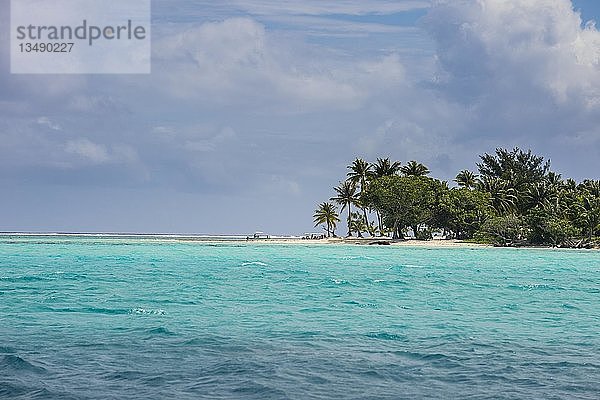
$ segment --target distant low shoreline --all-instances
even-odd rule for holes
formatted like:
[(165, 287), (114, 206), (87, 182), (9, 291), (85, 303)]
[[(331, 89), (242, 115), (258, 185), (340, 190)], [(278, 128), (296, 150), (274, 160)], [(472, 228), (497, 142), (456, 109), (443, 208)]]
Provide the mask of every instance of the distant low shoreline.
[[(0, 238), (27, 238), (70, 239), (79, 238), (105, 240), (138, 240), (164, 242), (206, 243), (204, 244), (219, 243), (282, 245), (349, 245), (409, 247), (432, 248), (492, 248), (497, 247), (490, 244), (477, 243), (453, 239), (416, 240), (415, 239), (395, 240), (385, 237), (369, 237), (365, 238), (349, 237), (341, 237), (318, 239), (306, 239), (299, 236), (271, 236), (267, 238), (254, 238), (244, 235), (203, 235), (181, 234), (129, 233), (61, 233), (17, 232), (0, 232)], [(508, 248), (540, 249), (558, 249), (547, 246), (517, 246)], [(600, 250), (597, 247), (589, 250)]]

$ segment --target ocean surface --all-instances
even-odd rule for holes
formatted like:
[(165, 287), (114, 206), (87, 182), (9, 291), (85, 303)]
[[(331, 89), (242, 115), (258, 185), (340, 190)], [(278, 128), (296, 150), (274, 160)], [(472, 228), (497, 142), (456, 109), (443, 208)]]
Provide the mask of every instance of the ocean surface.
[(134, 238), (54, 237), (4, 237), (0, 237), (0, 398), (21, 399), (333, 399), (598, 399), (600, 395), (600, 252), (521, 249), (458, 248), (438, 249), (380, 246), (314, 246), (231, 243), (210, 244)]

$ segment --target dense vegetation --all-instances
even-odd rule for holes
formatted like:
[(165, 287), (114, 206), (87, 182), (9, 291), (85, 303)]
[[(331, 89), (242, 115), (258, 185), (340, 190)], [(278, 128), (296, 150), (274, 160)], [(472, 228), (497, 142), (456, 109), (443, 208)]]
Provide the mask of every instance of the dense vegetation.
[(394, 239), (403, 239), (410, 232), (419, 240), (431, 239), (434, 232), (438, 232), (445, 237), (491, 243), (501, 246), (532, 245), (547, 245), (565, 247), (590, 247), (598, 244), (600, 232), (600, 180), (588, 180), (578, 183), (572, 179), (564, 179), (550, 168), (550, 162), (541, 157), (517, 148), (509, 150), (499, 148), (493, 153), (480, 156), (481, 161), (477, 164), (478, 174), (467, 170), (459, 171), (454, 181), (457, 187), (449, 187), (447, 182), (429, 177), (430, 170), (421, 163), (410, 161), (405, 165), (385, 159), (379, 159), (373, 164), (357, 158), (349, 167), (346, 179), (334, 188), (335, 194), (329, 201), (321, 203), (314, 212), (315, 226), (323, 225), (328, 237), (334, 235), (340, 218), (336, 204), (346, 213), (347, 235), (390, 236)]

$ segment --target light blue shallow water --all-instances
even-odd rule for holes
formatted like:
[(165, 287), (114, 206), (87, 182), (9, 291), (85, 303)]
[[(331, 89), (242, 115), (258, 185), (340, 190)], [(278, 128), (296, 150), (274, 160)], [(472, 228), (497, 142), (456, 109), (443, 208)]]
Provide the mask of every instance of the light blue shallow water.
[(86, 399), (90, 398), (268, 399), (381, 399), (416, 398), (597, 399), (600, 392), (600, 252), (492, 249), (435, 249), (386, 247), (207, 244), (83, 238), (4, 238), (0, 238), (0, 398)]

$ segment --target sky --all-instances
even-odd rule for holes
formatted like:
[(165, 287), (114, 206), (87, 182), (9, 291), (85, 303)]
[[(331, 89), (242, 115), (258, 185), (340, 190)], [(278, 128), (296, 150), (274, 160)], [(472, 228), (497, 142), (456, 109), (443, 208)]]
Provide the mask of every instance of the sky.
[(258, 230), (276, 234), (297, 234), (313, 231), (312, 215), (316, 205), (332, 196), (332, 187), (345, 177), (347, 165), (357, 156), (372, 161), (381, 156), (404, 162), (416, 159), (430, 167), (433, 176), (450, 181), (461, 168), (475, 170), (478, 155), (502, 147), (521, 146), (551, 159), (553, 169), (577, 180), (600, 177), (600, 35), (594, 23), (600, 15), (600, 2), (593, 0), (433, 0), (226, 0), (220, 1), (154, 0), (152, 4), (152, 73), (148, 75), (10, 75), (9, 46), (9, 0), (0, 1), (0, 231), (71, 232), (141, 232), (217, 234), (247, 234)]

